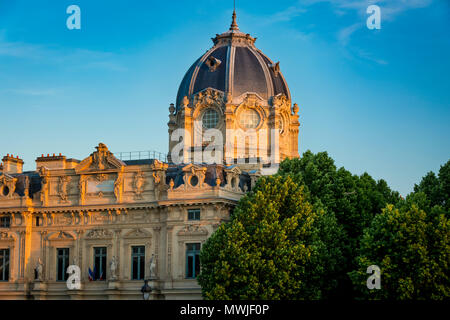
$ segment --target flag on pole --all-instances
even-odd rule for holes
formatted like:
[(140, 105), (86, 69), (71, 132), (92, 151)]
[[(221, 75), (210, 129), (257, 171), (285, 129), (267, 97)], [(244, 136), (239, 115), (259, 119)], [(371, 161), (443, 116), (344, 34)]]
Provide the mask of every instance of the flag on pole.
[[(88, 271), (88, 276), (90, 281), (94, 281), (95, 275), (92, 271), (90, 267)], [(95, 268), (94, 269), (95, 271)]]

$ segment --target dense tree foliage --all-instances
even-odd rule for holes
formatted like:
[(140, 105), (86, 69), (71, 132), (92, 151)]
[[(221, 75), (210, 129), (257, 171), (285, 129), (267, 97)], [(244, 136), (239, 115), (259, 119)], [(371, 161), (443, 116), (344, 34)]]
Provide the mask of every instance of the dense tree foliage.
[[(369, 174), (354, 175), (342, 167), (338, 169), (326, 152), (314, 154), (308, 150), (301, 158), (282, 161), (278, 175), (261, 178), (254, 189), (240, 200), (229, 222), (221, 225), (203, 246), (200, 259), (202, 267), (198, 280), (205, 298), (210, 299), (322, 299), (326, 298), (393, 299), (450, 299), (449, 265), (450, 261), (450, 225), (448, 220), (450, 211), (450, 161), (441, 167), (438, 174), (428, 173), (405, 200), (398, 193), (391, 190), (384, 180), (375, 181)], [(381, 270), (381, 290), (368, 290), (366, 283), (368, 276), (367, 267), (371, 265), (378, 265)]]
[(342, 230), (338, 227), (335, 217), (318, 207), (314, 208), (305, 200), (303, 188), (297, 185), (290, 177), (273, 176), (261, 178), (254, 189), (240, 200), (229, 223), (222, 224), (204, 245), (200, 256), (202, 268), (198, 280), (202, 288), (203, 296), (207, 299), (321, 299), (336, 287), (335, 274), (339, 274), (342, 261), (339, 243), (342, 239)]
[[(450, 233), (449, 210), (450, 160), (439, 169), (438, 177), (434, 172), (429, 172), (406, 199), (398, 202), (394, 205), (388, 205), (381, 215), (375, 217), (370, 226), (364, 233), (358, 255), (356, 259), (357, 268), (350, 274), (355, 286), (359, 292), (358, 298), (391, 299), (450, 299)], [(367, 276), (366, 272), (368, 265), (375, 265), (380, 266), (382, 290), (367, 290), (366, 283)]]
[(321, 205), (326, 211), (334, 214), (345, 233), (344, 240), (341, 244), (344, 257), (343, 273), (338, 276), (339, 286), (336, 292), (336, 296), (343, 298), (352, 296), (350, 280), (346, 274), (355, 268), (354, 262), (355, 253), (359, 246), (359, 241), (365, 228), (369, 227), (374, 216), (379, 213), (389, 203), (396, 203), (400, 198), (398, 192), (393, 192), (384, 180), (375, 181), (369, 174), (365, 173), (360, 176), (353, 175), (344, 168), (337, 169), (332, 158), (325, 152), (314, 154), (308, 150), (298, 159), (285, 160), (280, 165), (279, 174), (292, 176), (294, 181), (300, 185), (304, 185), (307, 198), (313, 205)]
[(414, 192), (422, 192), (426, 195), (427, 201), (425, 209), (430, 209), (436, 206), (441, 206), (446, 209), (447, 213), (450, 212), (450, 159), (445, 165), (441, 166), (437, 177), (434, 172), (429, 172), (422, 180), (419, 184), (414, 186)]
[(292, 175), (295, 182), (305, 186), (305, 190), (309, 200), (314, 204), (319, 202), (328, 210), (334, 213), (339, 222), (344, 228), (349, 239), (353, 240), (357, 240), (365, 228), (369, 226), (375, 214), (380, 213), (387, 203), (396, 203), (400, 198), (398, 192), (393, 192), (384, 180), (375, 181), (369, 174), (365, 173), (360, 176), (353, 175), (344, 168), (337, 169), (332, 158), (325, 152), (314, 154), (310, 151), (304, 153), (300, 159), (288, 159), (282, 162), (280, 166), (279, 174), (284, 175)]
[[(351, 277), (359, 293), (359, 298), (390, 299), (442, 299), (450, 297), (450, 280), (449, 276), (450, 258), (450, 223), (442, 207), (436, 206), (430, 211), (426, 212), (420, 208), (428, 202), (424, 193), (411, 194), (405, 201), (401, 201), (395, 206), (390, 204), (384, 209), (382, 214), (376, 216), (362, 238), (359, 254), (356, 260), (358, 268), (351, 273)], [(369, 265), (377, 265), (381, 270), (381, 290), (368, 290), (366, 284), (367, 277), (369, 276), (366, 272)]]

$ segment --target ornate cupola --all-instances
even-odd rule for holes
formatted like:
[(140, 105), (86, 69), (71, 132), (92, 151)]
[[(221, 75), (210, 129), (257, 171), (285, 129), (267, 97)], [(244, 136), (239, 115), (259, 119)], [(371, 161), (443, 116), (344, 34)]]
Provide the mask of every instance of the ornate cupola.
[[(206, 139), (195, 139), (196, 134), (202, 135), (207, 129), (217, 129), (223, 134), (223, 161), (230, 164), (230, 159), (241, 162), (249, 162), (249, 159), (257, 159), (258, 163), (277, 162), (287, 157), (298, 157), (298, 136), (299, 126), (297, 105), (292, 106), (289, 88), (281, 71), (279, 62), (275, 63), (254, 46), (257, 39), (240, 31), (236, 18), (236, 12), (233, 11), (232, 22), (229, 30), (213, 38), (213, 47), (193, 63), (185, 75), (179, 87), (176, 104), (170, 106), (169, 137), (169, 153), (180, 141), (171, 137), (174, 130), (184, 128), (189, 136), (184, 141), (186, 150), (200, 149), (211, 143)], [(185, 163), (194, 160), (192, 156), (185, 155)], [(244, 136), (243, 143), (238, 144), (239, 136)], [(253, 140), (252, 134), (258, 138)]]

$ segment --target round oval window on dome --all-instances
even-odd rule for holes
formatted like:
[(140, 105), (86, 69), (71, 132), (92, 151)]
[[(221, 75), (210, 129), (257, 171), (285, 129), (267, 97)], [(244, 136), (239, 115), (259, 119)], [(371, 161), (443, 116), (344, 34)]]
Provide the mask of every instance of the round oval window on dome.
[(206, 129), (216, 128), (219, 121), (219, 115), (217, 111), (213, 109), (209, 109), (205, 111), (202, 118), (203, 127)]
[(260, 117), (258, 113), (254, 110), (250, 109), (246, 109), (240, 114), (240, 118), (239, 121), (241, 126), (247, 129), (253, 129), (257, 128), (260, 123)]

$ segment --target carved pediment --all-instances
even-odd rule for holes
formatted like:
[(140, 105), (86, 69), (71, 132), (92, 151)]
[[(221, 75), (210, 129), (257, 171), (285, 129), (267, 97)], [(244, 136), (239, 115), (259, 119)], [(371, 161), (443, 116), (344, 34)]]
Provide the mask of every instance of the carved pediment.
[(199, 225), (186, 225), (176, 234), (179, 236), (196, 236), (200, 235), (203, 236), (207, 236), (208, 234), (208, 230), (205, 228)]
[(194, 174), (201, 172), (205, 173), (208, 170), (206, 169), (208, 168), (204, 167), (194, 164), (190, 163), (182, 168), (182, 171)]
[(253, 93), (248, 93), (245, 97), (242, 104), (239, 106), (244, 106), (250, 108), (255, 108), (261, 105), (264, 100), (257, 94)]
[(206, 88), (206, 89), (197, 93), (194, 97), (193, 105), (195, 109), (199, 108), (203, 106), (210, 106), (214, 105), (218, 107), (222, 107), (224, 100), (224, 96), (223, 92), (217, 90), (212, 88)]
[(86, 238), (89, 239), (105, 239), (112, 238), (113, 236), (112, 232), (106, 229), (92, 229), (94, 230), (90, 230), (86, 235)]
[(235, 174), (236, 175), (240, 175), (242, 173), (241, 169), (237, 166), (236, 165), (232, 165), (232, 166), (227, 167), (223, 170), (227, 173)]
[(147, 238), (152, 237), (151, 233), (145, 230), (146, 229), (141, 229), (137, 228), (132, 230), (125, 235), (124, 234), (124, 238)]
[(97, 151), (93, 153), (87, 158), (82, 161), (76, 166), (75, 171), (78, 173), (83, 172), (111, 170), (119, 170), (127, 164), (118, 159), (110, 152), (105, 144), (101, 143), (96, 147)]
[(51, 241), (60, 240), (75, 240), (73, 236), (72, 235), (68, 233), (63, 231), (58, 231), (60, 232), (54, 232), (50, 234), (47, 236), (47, 240)]
[(0, 175), (0, 184), (6, 184), (10, 182), (15, 181), (13, 182), (17, 181), (17, 179), (9, 175), (9, 174), (4, 173)]
[(177, 189), (181, 190), (185, 190), (195, 188), (193, 189), (202, 188), (203, 186), (205, 181), (207, 168), (197, 165), (191, 163), (182, 168), (182, 170), (184, 173), (183, 177), (184, 185), (180, 185)]

